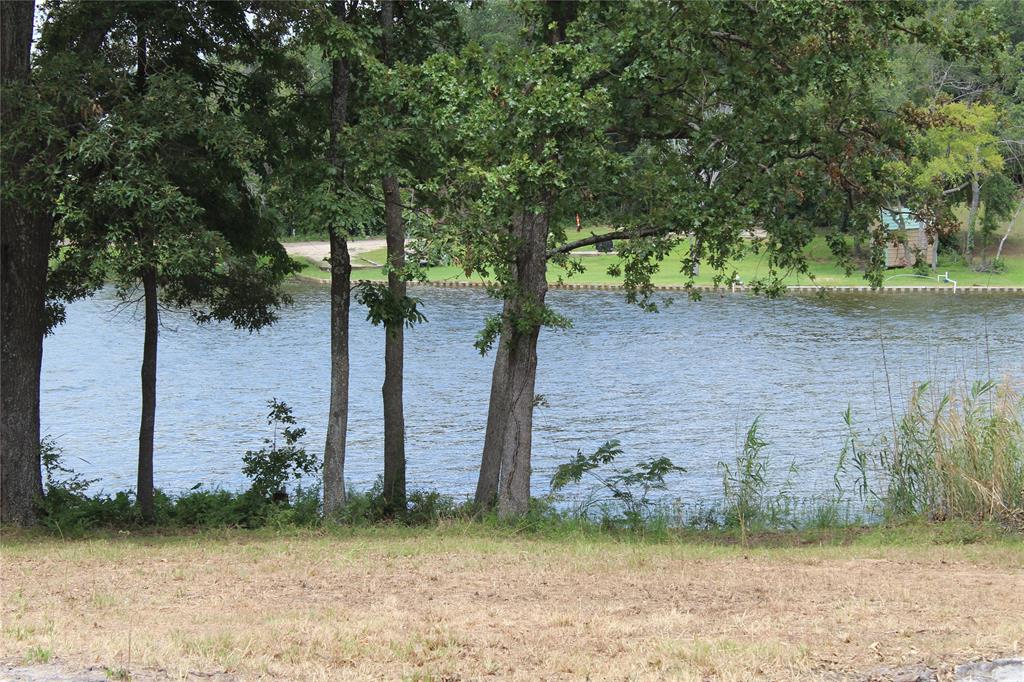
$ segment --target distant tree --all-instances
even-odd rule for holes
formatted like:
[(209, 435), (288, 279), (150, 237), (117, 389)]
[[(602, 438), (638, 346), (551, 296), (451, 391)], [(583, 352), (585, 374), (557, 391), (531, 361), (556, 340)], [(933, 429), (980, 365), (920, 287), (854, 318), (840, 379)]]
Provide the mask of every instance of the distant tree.
[[(986, 233), (990, 233), (994, 226), (990, 221), (1008, 212), (1001, 199), (1007, 192), (993, 192), (1003, 186), (1003, 171), (1005, 166), (996, 134), (997, 111), (994, 106), (953, 102), (938, 107), (935, 111), (936, 122), (924, 131), (920, 147), (921, 158), (917, 181), (939, 187), (944, 195), (951, 195), (955, 198), (965, 197), (968, 210), (963, 243), (963, 255), (969, 259), (974, 251), (975, 235), (983, 196), (988, 195), (995, 199), (991, 211), (987, 211)], [(982, 191), (989, 182), (993, 183), (988, 193)]]
[(486, 52), (497, 48), (521, 48), (528, 44), (523, 40), (524, 36), (522, 17), (517, 11), (513, 3), (499, 0), (486, 0), (484, 1), (458, 5), (459, 14), (468, 40), (481, 46)]
[[(1021, 3), (990, 0), (962, 3), (946, 0), (927, 3), (925, 14), (936, 31), (961, 34), (962, 40), (895, 46), (892, 58), (893, 78), (875, 87), (892, 108), (915, 109), (914, 117), (922, 124), (921, 141), (916, 151), (918, 182), (931, 183), (948, 206), (965, 205), (967, 215), (960, 244), (965, 258), (973, 258), (978, 230), (986, 241), (998, 222), (1006, 219), (1011, 211), (1001, 199), (1013, 196), (1012, 186), (1024, 189), (1024, 32)], [(944, 210), (933, 196), (931, 201), (936, 211)], [(959, 220), (950, 219), (951, 229), (958, 229)], [(983, 249), (983, 266), (988, 255)]]

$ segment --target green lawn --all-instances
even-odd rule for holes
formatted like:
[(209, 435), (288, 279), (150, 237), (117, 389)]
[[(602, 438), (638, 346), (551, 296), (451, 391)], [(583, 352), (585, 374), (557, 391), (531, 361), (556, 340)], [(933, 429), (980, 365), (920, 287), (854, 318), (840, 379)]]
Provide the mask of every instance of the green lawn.
[[(1024, 216), (1020, 216), (1002, 256), (1007, 268), (1000, 274), (977, 272), (951, 255), (940, 256), (938, 269), (928, 277), (918, 276), (912, 268), (895, 268), (887, 271), (884, 286), (926, 286), (949, 288), (950, 284), (937, 281), (935, 275), (947, 274), (959, 287), (980, 286), (998, 286), (1017, 287), (1024, 286)], [(833, 263), (824, 237), (817, 237), (806, 251), (810, 275), (792, 274), (785, 279), (786, 284), (808, 286), (864, 286), (868, 283), (859, 271), (848, 275)], [(549, 281), (576, 284), (621, 284), (621, 278), (608, 275), (608, 268), (619, 261), (615, 254), (578, 256), (586, 271), (570, 277), (562, 267), (552, 266), (549, 271)], [(681, 271), (681, 262), (688, 251), (688, 244), (683, 242), (664, 263), (652, 279), (655, 285), (676, 286), (685, 284), (687, 279)], [(369, 263), (386, 261), (386, 249), (378, 249), (353, 257), (355, 279), (378, 280), (385, 278), (384, 270)], [(767, 273), (767, 262), (764, 255), (748, 254), (730, 264), (725, 273), (736, 270), (741, 282), (746, 283)], [(429, 281), (479, 281), (480, 277), (467, 277), (458, 267), (434, 267), (426, 270)], [(303, 262), (302, 275), (325, 280), (330, 276), (307, 260)], [(712, 285), (716, 273), (705, 265), (694, 283), (700, 285)], [(994, 244), (989, 247), (989, 256), (996, 250)]]

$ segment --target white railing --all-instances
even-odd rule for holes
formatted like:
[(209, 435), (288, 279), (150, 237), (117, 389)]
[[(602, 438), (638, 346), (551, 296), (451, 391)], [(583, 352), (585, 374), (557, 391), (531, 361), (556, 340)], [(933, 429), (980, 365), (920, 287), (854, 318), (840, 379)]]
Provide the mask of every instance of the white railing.
[[(935, 279), (938, 283), (949, 283), (953, 285), (953, 293), (957, 293), (957, 281), (949, 278), (948, 275), (948, 270), (944, 273), (936, 276)], [(895, 278), (904, 277), (916, 277), (931, 280), (931, 276), (915, 274), (897, 274), (884, 279), (883, 283)]]

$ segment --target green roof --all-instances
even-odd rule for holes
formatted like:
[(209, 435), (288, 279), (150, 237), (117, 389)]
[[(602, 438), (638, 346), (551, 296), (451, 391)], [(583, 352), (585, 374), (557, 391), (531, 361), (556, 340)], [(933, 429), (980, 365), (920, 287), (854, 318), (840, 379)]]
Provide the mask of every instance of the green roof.
[(881, 218), (882, 224), (888, 231), (904, 229), (911, 230), (922, 229), (924, 226), (923, 222), (916, 218), (909, 209), (902, 208), (897, 210), (885, 209), (881, 210)]

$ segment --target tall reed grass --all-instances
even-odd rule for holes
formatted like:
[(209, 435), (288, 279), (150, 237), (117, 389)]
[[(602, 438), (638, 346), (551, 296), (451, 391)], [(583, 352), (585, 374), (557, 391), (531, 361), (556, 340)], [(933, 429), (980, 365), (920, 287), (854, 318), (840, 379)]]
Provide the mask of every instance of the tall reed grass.
[(882, 440), (876, 455), (886, 487), (881, 499), (885, 515), (889, 518), (919, 515), (935, 520), (957, 519), (975, 522), (992, 521), (1024, 528), (1024, 396), (1008, 379), (998, 383), (991, 381), (956, 387), (941, 393), (924, 384), (913, 390), (904, 414), (897, 422), (893, 433)]

